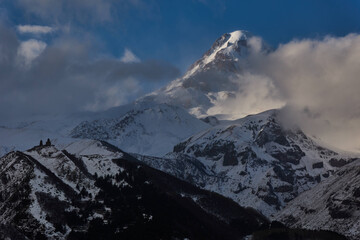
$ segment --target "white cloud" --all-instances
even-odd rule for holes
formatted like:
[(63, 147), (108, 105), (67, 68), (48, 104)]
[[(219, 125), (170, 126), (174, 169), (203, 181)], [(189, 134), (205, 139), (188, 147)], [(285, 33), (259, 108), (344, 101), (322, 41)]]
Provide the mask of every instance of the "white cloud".
[(130, 50), (126, 48), (123, 56), (120, 60), (125, 63), (140, 62), (140, 59)]
[(286, 123), (298, 125), (307, 132), (320, 138), (331, 145), (348, 150), (360, 150), (360, 67), (360, 35), (352, 34), (344, 37), (327, 37), (321, 40), (296, 40), (280, 46), (278, 49), (266, 56), (262, 55), (253, 56), (249, 65), (253, 67), (252, 71), (269, 77), (287, 104), (284, 118)]
[(17, 28), (17, 30), (21, 33), (41, 34), (45, 34), (50, 33), (54, 31), (54, 28), (48, 26), (32, 25), (18, 25)]
[(38, 40), (32, 39), (30, 39), (30, 40), (22, 42), (21, 43), (18, 48), (17, 54), (18, 56), (18, 61), (26, 66), (29, 66), (33, 60), (41, 54), (45, 49), (47, 45), (46, 43)]
[(208, 110), (207, 114), (211, 115), (222, 114), (231, 119), (236, 119), (268, 110), (283, 107), (285, 103), (282, 98), (279, 97), (279, 93), (271, 79), (265, 76), (248, 73), (244, 73), (231, 80), (236, 84), (238, 88), (237, 92), (220, 92), (218, 96), (215, 96), (217, 100), (214, 106)]

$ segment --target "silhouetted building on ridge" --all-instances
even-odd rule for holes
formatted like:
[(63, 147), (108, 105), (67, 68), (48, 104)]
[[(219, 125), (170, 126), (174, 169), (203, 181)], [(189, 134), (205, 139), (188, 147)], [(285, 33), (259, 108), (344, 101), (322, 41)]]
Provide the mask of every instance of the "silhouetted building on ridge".
[(49, 138), (48, 138), (45, 144), (45, 146), (51, 146), (51, 142)]

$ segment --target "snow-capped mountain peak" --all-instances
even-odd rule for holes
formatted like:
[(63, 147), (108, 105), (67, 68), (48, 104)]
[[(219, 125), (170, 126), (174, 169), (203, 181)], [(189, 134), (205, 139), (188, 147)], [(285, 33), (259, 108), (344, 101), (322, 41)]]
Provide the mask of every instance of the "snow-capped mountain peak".
[[(236, 62), (242, 57), (246, 57), (248, 52), (248, 44), (247, 40), (252, 37), (252, 34), (246, 31), (240, 30), (232, 32), (223, 34), (220, 38), (215, 41), (210, 50), (205, 53), (202, 58), (195, 62), (184, 76), (185, 79), (191, 77), (196, 71), (201, 70), (208, 69), (217, 65), (217, 63), (227, 61)], [(234, 70), (237, 68), (231, 68)]]
[[(248, 57), (253, 53), (266, 53), (270, 51), (269, 46), (260, 39), (247, 31), (240, 30), (224, 34), (214, 42), (212, 46), (203, 56), (193, 63), (183, 77), (176, 79), (163, 88), (147, 95), (138, 101), (154, 101), (160, 103), (167, 103), (173, 105), (179, 105), (187, 110), (192, 114), (198, 117), (206, 117), (210, 115), (232, 115), (232, 110), (218, 110), (219, 106), (229, 105), (229, 102), (236, 104), (234, 101), (245, 102), (241, 100), (246, 97), (244, 93), (253, 83), (245, 76)], [(237, 114), (236, 118), (255, 113), (249, 110), (244, 114)], [(261, 95), (264, 93), (256, 93), (255, 89), (250, 89), (253, 95)], [(250, 103), (256, 107), (257, 103)], [(280, 106), (274, 104), (273, 108)], [(236, 119), (232, 116), (231, 119)], [(272, 84), (264, 83), (268, 85)], [(262, 108), (261, 110), (267, 110)]]

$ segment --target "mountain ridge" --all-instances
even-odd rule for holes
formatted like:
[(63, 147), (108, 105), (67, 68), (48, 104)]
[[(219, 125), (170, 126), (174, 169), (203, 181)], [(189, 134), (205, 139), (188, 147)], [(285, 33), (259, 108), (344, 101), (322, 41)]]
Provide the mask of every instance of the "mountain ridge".
[[(210, 239), (240, 239), (253, 231), (262, 229), (267, 227), (269, 223), (265, 217), (253, 210), (240, 207), (236, 203), (217, 194), (202, 190), (160, 171), (148, 167), (129, 155), (114, 147), (104, 142), (94, 141), (79, 141), (77, 145), (82, 145), (87, 152), (82, 151), (82, 156), (73, 151), (73, 157), (83, 162), (92, 174), (91, 179), (82, 172), (71, 159), (52, 146), (38, 146), (24, 153), (20, 152), (12, 152), (1, 158), (0, 165), (0, 176), (3, 188), (0, 188), (0, 195), (2, 199), (0, 206), (1, 224), (10, 225), (25, 239), (99, 239), (101, 233), (111, 239), (122, 237), (136, 239), (152, 239), (176, 237), (200, 239), (205, 236)], [(101, 168), (104, 163), (106, 169), (111, 166), (112, 171), (103, 171)], [(101, 163), (94, 173), (94, 163)], [(102, 152), (106, 155), (93, 154), (87, 155), (92, 152)], [(74, 146), (68, 145), (69, 152)], [(23, 180), (18, 182), (17, 177)]]

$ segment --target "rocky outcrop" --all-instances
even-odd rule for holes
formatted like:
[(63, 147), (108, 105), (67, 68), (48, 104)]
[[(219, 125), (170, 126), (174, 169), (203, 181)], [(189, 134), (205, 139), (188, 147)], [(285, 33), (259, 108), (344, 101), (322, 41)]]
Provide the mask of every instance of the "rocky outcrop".
[(330, 177), (322, 182), (312, 189), (301, 194), (287, 205), (282, 211), (278, 213), (276, 218), (290, 227), (312, 229), (318, 229), (335, 231), (355, 240), (360, 238), (360, 192), (359, 188), (360, 184), (360, 160), (358, 159), (341, 168)]
[(178, 154), (187, 155), (200, 161), (217, 179), (213, 178), (204, 184), (202, 180), (198, 180), (198, 185), (211, 190), (230, 197), (242, 205), (254, 207), (270, 217), (302, 192), (310, 189), (315, 186), (321, 181), (329, 177), (340, 165), (335, 163), (349, 163), (352, 157), (348, 157), (321, 146), (298, 129), (286, 129), (277, 120), (278, 110), (272, 110), (238, 120), (216, 125), (209, 129), (192, 136), (174, 147), (174, 152)]

